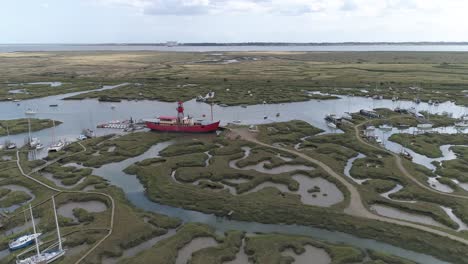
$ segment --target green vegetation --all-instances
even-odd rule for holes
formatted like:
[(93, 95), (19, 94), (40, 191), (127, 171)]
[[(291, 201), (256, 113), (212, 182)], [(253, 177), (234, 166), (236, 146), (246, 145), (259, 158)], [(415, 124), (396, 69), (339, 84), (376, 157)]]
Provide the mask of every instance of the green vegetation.
[(362, 261), (365, 255), (359, 250), (350, 246), (340, 245), (332, 245), (311, 239), (307, 237), (283, 235), (277, 234), (265, 234), (245, 238), (246, 242), (245, 251), (255, 263), (291, 263), (290, 257), (286, 257), (281, 254), (285, 249), (292, 249), (299, 254), (305, 252), (304, 245), (310, 245), (315, 247), (324, 249), (330, 256), (333, 264), (355, 263)]
[[(465, 77), (468, 71), (465, 63), (468, 58), (466, 54), (455, 52), (269, 52), (229, 52), (219, 56), (208, 53), (168, 52), (36, 52), (34, 53), (10, 53), (0, 54), (0, 69), (3, 74), (0, 78), (0, 98), (29, 98), (61, 93), (94, 89), (105, 83), (121, 83), (128, 82), (132, 85), (103, 92), (95, 92), (74, 97), (79, 98), (106, 96), (119, 99), (155, 99), (166, 101), (187, 100), (199, 95), (206, 95), (210, 90), (216, 93), (213, 102), (231, 105), (252, 104), (260, 104), (264, 101), (277, 103), (308, 100), (319, 97), (326, 100), (332, 96), (308, 95), (305, 91), (320, 91), (333, 94), (352, 94), (359, 96), (381, 95), (388, 99), (397, 96), (401, 99), (412, 99), (418, 96), (426, 102), (430, 99), (442, 101), (453, 100), (460, 104), (467, 104), (468, 100), (462, 93), (468, 83)], [(39, 81), (63, 81), (63, 85), (59, 87), (51, 87), (47, 85), (24, 85), (20, 87), (8, 86), (8, 83), (38, 82)], [(11, 95), (8, 90), (25, 88), (28, 93)], [(223, 64), (228, 60), (238, 60), (237, 63)], [(420, 88), (409, 88), (416, 85)]]
[(415, 136), (408, 134), (394, 134), (388, 139), (411, 149), (412, 150), (420, 154), (427, 156), (431, 158), (437, 158), (443, 156), (439, 146), (448, 144), (455, 145), (462, 145), (468, 142), (468, 134), (443, 134), (427, 133), (425, 134), (415, 135)]
[(71, 166), (61, 166), (61, 164), (57, 163), (50, 166), (49, 166), (43, 170), (46, 173), (50, 173), (55, 178), (60, 180), (62, 184), (67, 185), (72, 185), (76, 183), (83, 178), (91, 175), (92, 171), (92, 169), (88, 168), (81, 169)]
[[(150, 199), (161, 203), (223, 216), (233, 210), (231, 217), (238, 220), (273, 223), (299, 224), (318, 227), (350, 233), (363, 237), (372, 238), (377, 236), (383, 241), (401, 246), (401, 241), (405, 241), (405, 247), (420, 251), (431, 250), (432, 254), (444, 258), (448, 256), (456, 258), (450, 261), (463, 263), (463, 258), (456, 254), (447, 254), (447, 251), (453, 251), (464, 247), (445, 238), (414, 230), (413, 229), (376, 221), (358, 219), (342, 213), (342, 204), (328, 208), (321, 208), (303, 205), (296, 196), (288, 193), (282, 193), (273, 188), (266, 188), (254, 193), (243, 195), (233, 195), (226, 191), (218, 191), (211, 189), (203, 189), (191, 183), (197, 179), (209, 179), (216, 182), (221, 181), (226, 184), (226, 179), (248, 179), (249, 181), (234, 185), (238, 192), (244, 191), (242, 186), (249, 185), (248, 190), (259, 184), (260, 182), (252, 184), (252, 180), (247, 171), (235, 171), (234, 176), (230, 172), (230, 168), (225, 166), (229, 161), (243, 156), (240, 148), (242, 141), (236, 141), (222, 141), (224, 146), (221, 150), (230, 148), (224, 153), (235, 153), (226, 156), (217, 154), (217, 149), (210, 151), (214, 155), (208, 167), (204, 167), (200, 161), (199, 167), (181, 167), (179, 162), (192, 158), (196, 153), (167, 157), (165, 162), (154, 166), (150, 165), (146, 166), (136, 165), (130, 167), (132, 172), (136, 174), (145, 186)], [(446, 205), (450, 203), (451, 208), (459, 208), (457, 215), (465, 214), (463, 202), (457, 200), (441, 202), (443, 197), (431, 194), (423, 198)], [(175, 183), (171, 178), (170, 174), (176, 168), (175, 178), (179, 181), (190, 183), (188, 184)], [(326, 178), (321, 170), (317, 169), (308, 174)], [(371, 203), (379, 194), (367, 194)], [(255, 172), (255, 179), (260, 178), (261, 173)], [(273, 181), (276, 176), (269, 175), (269, 181)], [(430, 245), (422, 241), (432, 241)], [(420, 196), (424, 191), (418, 190)], [(446, 224), (452, 224), (449, 219)], [(424, 209), (414, 207), (420, 211)], [(289, 185), (291, 191), (293, 186)], [(270, 202), (274, 200), (274, 205)], [(448, 244), (453, 244), (449, 248)]]
[[(449, 160), (444, 161), (436, 166), (437, 168), (435, 173), (440, 176), (459, 180), (459, 181), (464, 183), (468, 182), (468, 176), (466, 173), (468, 170), (468, 147), (460, 146), (452, 146), (451, 149), (457, 156), (457, 159)], [(449, 184), (453, 184), (453, 182), (449, 180)], [(442, 178), (445, 179), (447, 178)]]
[[(87, 167), (99, 167), (105, 164), (124, 160), (128, 158), (137, 156), (143, 153), (155, 144), (175, 138), (173, 134), (156, 133), (146, 132), (136, 132), (138, 133), (133, 133), (122, 136), (115, 136), (109, 135), (104, 137), (91, 139), (81, 142), (86, 147), (86, 151), (72, 157), (63, 159), (63, 163), (72, 162), (80, 163)], [(115, 147), (115, 151), (111, 152), (106, 151), (111, 147)]]
[(236, 254), (240, 249), (242, 242), (243, 233), (238, 231), (230, 231), (225, 234), (225, 236), (219, 246), (206, 248), (202, 249), (198, 251), (194, 252), (190, 261), (191, 264), (203, 264), (207, 263), (220, 264), (224, 263), (226, 261), (234, 260)]
[[(81, 80), (72, 76), (72, 77), (67, 80), (67, 83), (62, 83), (62, 85), (56, 87), (46, 84), (20, 83), (23, 81), (19, 81), (14, 83), (4, 83), (0, 84), (0, 101), (13, 100), (23, 100), (54, 95), (77, 92), (90, 90), (100, 88), (101, 84), (95, 81), (89, 81)], [(28, 64), (23, 64), (19, 67), (29, 68), (26, 76), (16, 76), (24, 81), (26, 78), (32, 82), (38, 82), (38, 80), (43, 80), (47, 82), (53, 80), (57, 80), (62, 79), (55, 76), (34, 76), (34, 69), (30, 69)], [(9, 75), (15, 77), (17, 73), (12, 73), (9, 68)], [(10, 93), (10, 91), (17, 91), (17, 93)], [(113, 83), (111, 82), (107, 84)]]
[(323, 131), (312, 126), (308, 123), (304, 121), (298, 120), (293, 120), (288, 122), (283, 122), (268, 124), (259, 126), (259, 136), (264, 142), (271, 143), (275, 143), (279, 142), (284, 143), (289, 143), (291, 144), (299, 142), (301, 138), (308, 136), (313, 136)]
[(74, 208), (73, 211), (73, 215), (77, 218), (79, 222), (91, 222), (94, 220), (94, 216), (86, 210), (82, 208)]
[[(21, 118), (23, 119), (5, 120), (0, 120), (0, 136), (7, 135), (7, 128), (11, 136), (12, 135), (28, 132), (28, 118)], [(36, 131), (52, 127), (53, 125), (53, 121), (49, 119), (41, 119), (31, 118), (30, 121), (31, 127), (31, 131)], [(59, 121), (55, 121), (56, 126), (62, 123)]]
[(9, 207), (13, 205), (20, 204), (26, 202), (32, 198), (30, 195), (22, 191), (11, 191), (4, 197), (0, 200), (0, 208), (4, 208)]
[[(156, 246), (149, 250), (144, 251), (132, 258), (121, 261), (123, 263), (175, 263), (177, 256), (178, 250), (179, 250), (195, 238), (200, 237), (216, 237), (213, 229), (205, 225), (197, 224), (193, 224), (189, 223), (184, 225), (179, 229), (175, 235), (171, 237), (159, 242)], [(217, 252), (221, 254), (221, 252)]]
[(383, 263), (392, 264), (415, 264), (415, 262), (411, 261), (395, 256), (390, 255), (380, 252), (372, 250), (368, 250), (369, 257), (373, 260), (376, 261), (382, 261)]

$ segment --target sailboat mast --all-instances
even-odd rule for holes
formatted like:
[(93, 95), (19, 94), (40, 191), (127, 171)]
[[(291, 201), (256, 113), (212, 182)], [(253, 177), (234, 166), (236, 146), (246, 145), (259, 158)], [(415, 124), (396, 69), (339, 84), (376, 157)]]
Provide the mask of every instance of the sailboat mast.
[(34, 235), (35, 237), (35, 241), (37, 254), (39, 257), (40, 253), (39, 246), (37, 237), (36, 232), (35, 224), (33, 215), (32, 208), (31, 204), (29, 204), (29, 206), (31, 217), (33, 229)]
[(211, 121), (213, 121), (213, 103), (210, 104), (211, 108)]
[(52, 144), (55, 144), (55, 120), (52, 120), (53, 124), (52, 139)]
[(55, 220), (56, 224), (58, 240), (59, 244), (59, 250), (62, 251), (62, 244), (60, 232), (58, 221), (56, 209), (54, 196), (52, 196), (53, 207)]
[(30, 119), (28, 116), (28, 141), (30, 145), (31, 143), (31, 128)]

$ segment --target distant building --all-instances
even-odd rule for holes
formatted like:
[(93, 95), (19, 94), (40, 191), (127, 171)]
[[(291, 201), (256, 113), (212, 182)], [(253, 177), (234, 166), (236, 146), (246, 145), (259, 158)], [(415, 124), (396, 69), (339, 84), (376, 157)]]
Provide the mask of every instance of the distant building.
[(178, 42), (176, 41), (167, 41), (166, 44), (167, 47), (173, 47), (178, 45)]

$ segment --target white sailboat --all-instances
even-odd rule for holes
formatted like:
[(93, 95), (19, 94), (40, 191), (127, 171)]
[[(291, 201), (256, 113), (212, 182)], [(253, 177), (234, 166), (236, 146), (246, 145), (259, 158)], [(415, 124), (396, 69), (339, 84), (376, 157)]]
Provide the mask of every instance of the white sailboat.
[(53, 141), (52, 143), (47, 149), (48, 152), (53, 152), (53, 151), (57, 152), (62, 150), (65, 146), (65, 143), (61, 140), (60, 140), (56, 142), (55, 139), (55, 122), (53, 119)]
[[(9, 248), (11, 251), (21, 249), (26, 247), (30, 245), (35, 242), (38, 237), (42, 235), (42, 233), (36, 233), (36, 231), (33, 232), (35, 233), (31, 234), (27, 234), (19, 237), (9, 242)], [(30, 210), (31, 214), (32, 224), (35, 231), (34, 222), (31, 204), (30, 206)]]
[(7, 150), (9, 150), (16, 149), (17, 145), (13, 142), (10, 141), (9, 127), (7, 123), (6, 125), (7, 133), (7, 142), (5, 144)]
[(337, 127), (335, 123), (331, 122), (327, 122), (327, 126), (333, 129), (336, 129)]
[[(40, 252), (39, 245), (37, 238), (35, 238), (37, 254), (27, 258), (16, 261), (16, 264), (40, 264), (51, 263), (56, 260), (65, 255), (65, 251), (62, 247), (62, 243), (58, 221), (54, 197), (52, 195), (52, 200), (55, 220), (56, 224), (58, 240), (58, 249), (54, 250), (50, 250), (42, 252)], [(35, 224), (33, 220), (33, 226), (34, 234), (36, 234)], [(30, 204), (31, 216), (32, 214), (32, 209)]]
[(31, 127), (30, 120), (28, 117), (28, 137), (27, 141), (31, 149), (35, 149), (38, 150), (43, 148), (43, 146), (38, 138), (34, 137), (31, 136)]
[(38, 112), (30, 108), (28, 108), (25, 112), (26, 115), (34, 115)]
[(392, 130), (393, 127), (391, 125), (387, 124), (382, 124), (384, 125), (380, 125), (379, 128), (380, 129), (385, 131), (389, 131)]

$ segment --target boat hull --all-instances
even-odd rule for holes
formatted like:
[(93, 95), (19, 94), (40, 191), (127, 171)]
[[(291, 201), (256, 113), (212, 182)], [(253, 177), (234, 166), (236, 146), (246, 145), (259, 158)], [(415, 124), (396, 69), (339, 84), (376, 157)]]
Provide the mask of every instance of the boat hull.
[(30, 240), (26, 242), (16, 246), (11, 246), (10, 244), (9, 249), (10, 251), (14, 251), (17, 250), (22, 249), (29, 246), (34, 243), (34, 239)]
[(168, 125), (152, 122), (146, 122), (146, 126), (150, 129), (155, 131), (170, 132), (191, 133), (207, 133), (216, 131), (219, 127), (219, 121), (217, 122), (205, 125), (182, 125), (178, 124), (174, 125)]

